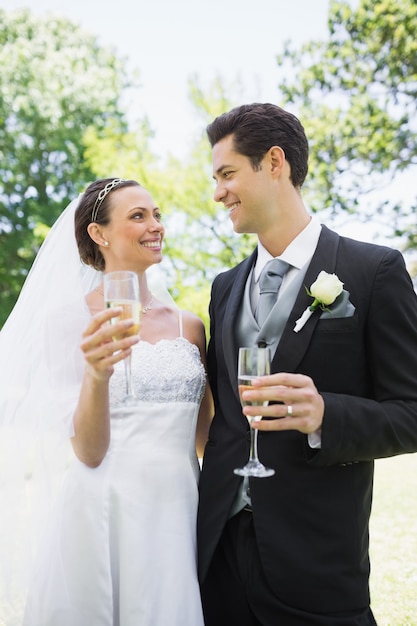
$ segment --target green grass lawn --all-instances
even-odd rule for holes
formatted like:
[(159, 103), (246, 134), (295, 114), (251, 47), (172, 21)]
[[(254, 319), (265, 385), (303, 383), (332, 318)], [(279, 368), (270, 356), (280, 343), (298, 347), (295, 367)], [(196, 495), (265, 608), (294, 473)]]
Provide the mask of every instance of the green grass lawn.
[(417, 453), (376, 461), (373, 511), (370, 524), (371, 586), (371, 604), (378, 626), (417, 626)]

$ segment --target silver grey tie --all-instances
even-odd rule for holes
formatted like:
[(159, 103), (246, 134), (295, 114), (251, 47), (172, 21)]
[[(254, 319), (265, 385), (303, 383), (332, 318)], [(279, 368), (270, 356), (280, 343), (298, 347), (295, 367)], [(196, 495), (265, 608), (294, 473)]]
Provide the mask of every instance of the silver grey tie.
[(289, 268), (290, 264), (280, 259), (273, 259), (267, 263), (262, 272), (259, 281), (260, 294), (256, 313), (256, 317), (259, 327), (262, 327), (271, 310), (276, 302), (278, 294), (282, 281), (283, 277)]

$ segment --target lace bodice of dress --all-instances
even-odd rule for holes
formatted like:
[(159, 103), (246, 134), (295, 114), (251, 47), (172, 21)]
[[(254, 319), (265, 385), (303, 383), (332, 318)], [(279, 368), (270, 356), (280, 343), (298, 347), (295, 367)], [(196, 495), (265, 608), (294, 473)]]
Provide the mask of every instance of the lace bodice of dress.
[[(179, 337), (173, 340), (161, 340), (154, 345), (142, 340), (132, 348), (132, 375), (134, 391), (140, 401), (160, 403), (169, 402), (182, 402), (199, 403), (204, 391), (206, 377), (197, 346), (191, 343), (185, 338)], [(110, 381), (110, 403), (111, 407), (119, 405), (125, 394), (125, 381), (124, 362), (118, 362)]]

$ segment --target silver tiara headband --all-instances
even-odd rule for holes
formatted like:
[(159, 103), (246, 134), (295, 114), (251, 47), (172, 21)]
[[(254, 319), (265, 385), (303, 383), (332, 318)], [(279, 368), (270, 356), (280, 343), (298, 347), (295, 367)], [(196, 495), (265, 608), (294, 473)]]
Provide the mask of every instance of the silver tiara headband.
[(102, 203), (107, 195), (115, 188), (128, 179), (121, 178), (116, 178), (111, 181), (99, 192), (93, 208), (91, 218), (92, 222), (95, 222), (97, 218), (98, 212)]

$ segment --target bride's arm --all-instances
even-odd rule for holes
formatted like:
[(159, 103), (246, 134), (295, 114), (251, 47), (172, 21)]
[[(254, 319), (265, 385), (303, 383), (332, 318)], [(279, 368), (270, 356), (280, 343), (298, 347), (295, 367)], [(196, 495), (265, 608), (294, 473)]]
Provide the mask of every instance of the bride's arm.
[[(214, 412), (214, 408), (212, 395), (210, 387), (207, 381), (204, 395), (201, 402), (197, 423), (196, 436), (196, 451), (199, 458), (203, 458), (204, 450), (208, 437), (210, 426)], [(202, 362), (206, 368), (206, 336), (204, 324), (200, 318), (189, 312), (184, 311), (183, 314), (185, 336), (191, 342), (196, 344), (199, 349)]]
[(115, 308), (102, 311), (93, 316), (90, 323), (84, 333), (81, 348), (86, 364), (78, 403), (74, 416), (74, 435), (71, 440), (74, 451), (78, 459), (90, 467), (96, 467), (100, 465), (107, 451), (110, 440), (109, 391), (109, 380), (114, 370), (114, 364), (129, 355), (131, 346), (138, 342), (138, 336), (129, 336), (114, 342), (113, 336), (121, 333), (133, 325), (133, 321), (123, 321), (110, 326), (107, 322), (112, 318), (120, 314), (120, 309)]
[(196, 439), (196, 450), (198, 458), (203, 458), (205, 446), (207, 442), (210, 427), (214, 412), (213, 400), (210, 387), (207, 381), (204, 395), (200, 407), (197, 424)]

